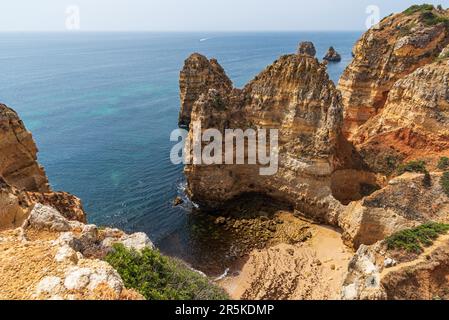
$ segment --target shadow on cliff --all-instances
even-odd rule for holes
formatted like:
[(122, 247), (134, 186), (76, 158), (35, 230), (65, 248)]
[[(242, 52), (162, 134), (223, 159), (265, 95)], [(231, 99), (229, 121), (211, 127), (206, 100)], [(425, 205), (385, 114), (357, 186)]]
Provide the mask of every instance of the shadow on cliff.
[(343, 204), (346, 205), (353, 201), (358, 201), (378, 190), (382, 187), (382, 183), (377, 175), (371, 171), (369, 166), (364, 160), (353, 144), (353, 143), (349, 141), (341, 134), (338, 138), (334, 162), (335, 169), (331, 176), (331, 183), (332, 195)]

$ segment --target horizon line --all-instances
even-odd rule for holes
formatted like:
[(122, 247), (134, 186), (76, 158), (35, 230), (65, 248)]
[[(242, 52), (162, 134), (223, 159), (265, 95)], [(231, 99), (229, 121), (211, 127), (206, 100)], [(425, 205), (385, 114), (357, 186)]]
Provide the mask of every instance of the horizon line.
[(366, 30), (357, 29), (325, 30), (312, 30), (304, 29), (302, 30), (12, 30), (0, 31), (0, 33), (56, 33), (78, 34), (81, 33), (266, 33), (270, 32), (275, 33), (282, 33), (305, 32), (365, 32)]

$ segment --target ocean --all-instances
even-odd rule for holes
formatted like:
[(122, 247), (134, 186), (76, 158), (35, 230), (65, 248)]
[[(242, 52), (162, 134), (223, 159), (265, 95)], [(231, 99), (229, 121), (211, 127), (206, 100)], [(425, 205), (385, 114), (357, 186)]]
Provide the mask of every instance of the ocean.
[(173, 199), (183, 191), (183, 167), (171, 164), (169, 156), (173, 143), (169, 139), (171, 131), (177, 128), (179, 101), (178, 77), (184, 61), (194, 51), (210, 57), (215, 57), (224, 68), (236, 87), (241, 87), (283, 54), (294, 53), (300, 41), (314, 41), (319, 57), (323, 57), (329, 46), (334, 46), (343, 58), (342, 63), (330, 64), (328, 68), (331, 79), (336, 82), (351, 59), (351, 48), (363, 32), (299, 32), (277, 33), (206, 33), (0, 33), (0, 100), (18, 112), (27, 127), (33, 134), (39, 149), (39, 161), (45, 167), (53, 189), (70, 192), (82, 198), (90, 222), (103, 226), (119, 227), (129, 232), (145, 231), (163, 252), (186, 259), (200, 266), (206, 249), (192, 232), (192, 218), (189, 208), (172, 207)]

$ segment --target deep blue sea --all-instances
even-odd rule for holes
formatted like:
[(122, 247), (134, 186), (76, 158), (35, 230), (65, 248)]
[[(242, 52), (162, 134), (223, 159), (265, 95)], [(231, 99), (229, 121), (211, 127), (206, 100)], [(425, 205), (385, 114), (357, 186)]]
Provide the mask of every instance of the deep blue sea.
[(168, 253), (183, 256), (194, 245), (189, 242), (189, 211), (182, 208), (172, 208), (172, 201), (180, 191), (183, 180), (182, 167), (172, 165), (168, 156), (173, 145), (169, 139), (170, 132), (176, 128), (179, 109), (178, 75), (184, 61), (193, 51), (217, 58), (237, 87), (241, 87), (281, 55), (295, 52), (299, 41), (314, 41), (319, 57), (323, 56), (329, 46), (333, 46), (342, 54), (343, 62), (328, 67), (331, 78), (336, 82), (351, 58), (351, 49), (361, 33), (292, 32), (287, 33), (0, 33), (0, 101), (16, 110), (34, 136), (40, 151), (39, 160), (45, 167), (53, 188), (70, 192), (82, 198), (90, 222), (102, 225), (121, 227), (129, 231), (146, 231), (153, 241)]

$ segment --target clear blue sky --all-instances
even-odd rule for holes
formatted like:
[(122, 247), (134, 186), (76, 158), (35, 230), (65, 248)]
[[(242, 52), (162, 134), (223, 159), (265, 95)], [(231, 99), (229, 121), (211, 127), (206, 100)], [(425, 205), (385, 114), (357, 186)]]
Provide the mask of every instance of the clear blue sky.
[(401, 11), (413, 4), (426, 2), (449, 7), (449, 0), (430, 1), (383, 0), (246, 0), (2, 0), (0, 4), (0, 31), (66, 31), (66, 8), (71, 5), (77, 5), (80, 9), (80, 31), (231, 31), (330, 30), (364, 30), (367, 17), (366, 8), (370, 5), (378, 5), (382, 17), (394, 12)]

